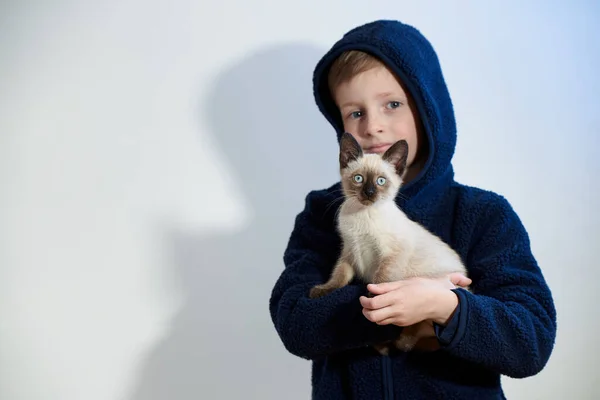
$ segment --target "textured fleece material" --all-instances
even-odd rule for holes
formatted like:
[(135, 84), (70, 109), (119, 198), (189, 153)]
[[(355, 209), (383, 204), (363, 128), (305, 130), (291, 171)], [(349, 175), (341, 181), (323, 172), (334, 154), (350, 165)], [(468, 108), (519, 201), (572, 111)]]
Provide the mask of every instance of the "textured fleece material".
[(501, 375), (522, 378), (537, 374), (547, 363), (554, 345), (556, 333), (556, 313), (551, 292), (532, 253), (527, 232), (508, 201), (497, 193), (460, 184), (455, 181), (451, 162), (456, 142), (456, 128), (452, 104), (436, 54), (429, 42), (414, 28), (397, 21), (379, 20), (356, 28), (347, 33), (321, 59), (314, 70), (314, 92), (317, 105), (339, 136), (344, 132), (339, 113), (327, 88), (327, 72), (333, 60), (345, 50), (362, 50), (378, 57), (400, 78), (414, 99), (422, 120), (428, 143), (429, 159), (418, 177), (402, 188), (396, 202), (409, 217), (425, 226), (459, 253), (473, 281), (472, 292), (454, 289), (460, 304), (446, 328), (435, 327), (442, 349), (431, 353), (413, 352), (380, 356), (370, 345), (398, 336), (402, 328), (395, 326), (379, 326), (370, 322), (362, 315), (359, 296), (367, 293), (365, 283), (356, 280), (326, 296), (316, 299), (308, 298), (310, 288), (327, 280), (341, 248), (335, 217), (339, 204), (340, 182), (326, 189), (312, 191), (307, 195), (304, 210), (298, 214), (283, 258), (285, 267), (273, 289), (270, 301), (270, 313), (276, 330), (285, 348), (292, 354), (312, 361), (312, 399), (502, 399)]

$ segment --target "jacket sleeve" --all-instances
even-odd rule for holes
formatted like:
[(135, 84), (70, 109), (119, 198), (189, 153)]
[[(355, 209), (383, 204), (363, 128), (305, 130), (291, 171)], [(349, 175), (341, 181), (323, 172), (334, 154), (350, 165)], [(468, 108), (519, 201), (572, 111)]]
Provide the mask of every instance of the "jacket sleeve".
[(556, 311), (551, 292), (531, 251), (528, 235), (519, 218), (505, 199), (501, 198), (490, 205), (480, 221), (482, 231), (470, 252), (467, 263), (470, 276), (473, 280), (472, 292), (461, 289), (454, 290), (460, 300), (454, 323), (444, 334), (447, 340), (443, 344), (444, 349), (455, 356), (474, 362), (505, 375), (515, 378), (522, 378), (534, 375), (541, 371), (549, 360), (556, 339)]
[(334, 230), (319, 222), (324, 218), (318, 214), (313, 215), (311, 195), (306, 198), (306, 207), (296, 218), (294, 227), (284, 254), (284, 269), (276, 282), (271, 294), (269, 309), (276, 330), (285, 348), (292, 354), (307, 359), (315, 359), (338, 352), (367, 346), (394, 338), (400, 334), (401, 328), (394, 326), (380, 326), (367, 320), (362, 313), (359, 297), (367, 293), (365, 285), (354, 282), (327, 295), (316, 299), (309, 298), (308, 293), (313, 286), (327, 280), (336, 260), (339, 244)]

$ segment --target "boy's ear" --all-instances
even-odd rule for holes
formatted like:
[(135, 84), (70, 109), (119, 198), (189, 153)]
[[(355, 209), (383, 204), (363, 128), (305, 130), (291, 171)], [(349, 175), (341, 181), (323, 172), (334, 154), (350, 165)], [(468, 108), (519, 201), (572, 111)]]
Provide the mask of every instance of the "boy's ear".
[(362, 157), (363, 153), (362, 148), (353, 136), (349, 133), (346, 132), (342, 134), (340, 141), (340, 153), (339, 157), (340, 167), (342, 169), (346, 168), (348, 164), (352, 161)]
[(408, 154), (408, 143), (404, 140), (400, 140), (395, 143), (386, 151), (382, 157), (384, 160), (394, 165), (397, 174), (401, 177), (403, 176), (406, 169), (407, 160)]

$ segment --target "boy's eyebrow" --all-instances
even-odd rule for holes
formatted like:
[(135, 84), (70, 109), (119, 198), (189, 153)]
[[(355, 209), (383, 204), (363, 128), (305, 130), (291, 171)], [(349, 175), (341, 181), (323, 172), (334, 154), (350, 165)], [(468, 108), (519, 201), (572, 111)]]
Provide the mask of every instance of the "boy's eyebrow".
[(384, 92), (377, 95), (378, 98), (394, 97), (401, 101), (406, 101), (407, 97), (407, 95), (406, 94), (399, 91), (395, 91), (393, 92)]
[[(396, 92), (386, 91), (388, 92), (383, 92), (376, 95), (376, 97), (381, 98), (389, 97), (393, 96), (402, 98), (406, 97)], [(358, 102), (353, 101), (349, 101), (340, 105), (340, 108), (343, 108), (353, 106), (353, 107), (358, 105)]]
[(350, 102), (346, 102), (340, 105), (340, 108), (344, 108), (352, 106), (352, 107), (357, 106), (358, 103), (353, 101), (348, 101)]

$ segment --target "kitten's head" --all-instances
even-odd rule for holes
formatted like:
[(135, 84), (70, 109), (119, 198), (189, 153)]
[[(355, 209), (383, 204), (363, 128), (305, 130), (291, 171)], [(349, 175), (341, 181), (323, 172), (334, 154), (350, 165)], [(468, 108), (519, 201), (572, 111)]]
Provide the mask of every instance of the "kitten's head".
[(402, 184), (402, 179), (406, 171), (406, 165), (408, 153), (408, 145), (405, 140), (401, 140), (392, 145), (383, 155), (373, 154), (364, 154), (359, 144), (351, 134), (345, 133), (341, 136), (339, 161), (340, 161), (341, 182), (344, 194), (347, 199), (354, 199), (366, 207), (380, 201), (394, 200)]

